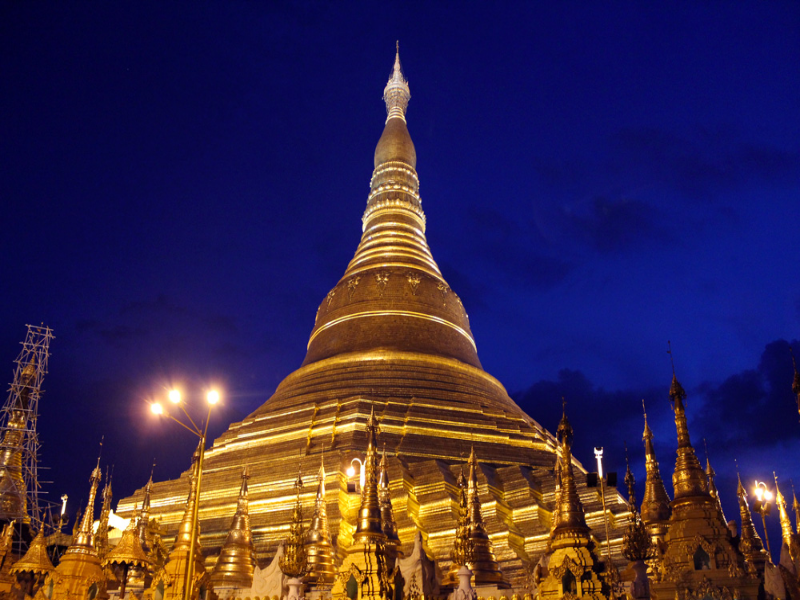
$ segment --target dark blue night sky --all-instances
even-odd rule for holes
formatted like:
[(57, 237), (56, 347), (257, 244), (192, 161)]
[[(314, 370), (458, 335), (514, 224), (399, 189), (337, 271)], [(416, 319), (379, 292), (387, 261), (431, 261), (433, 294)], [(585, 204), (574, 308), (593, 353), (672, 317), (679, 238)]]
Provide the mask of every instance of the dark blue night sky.
[(173, 384), (199, 395), (207, 385), (221, 386), (225, 401), (211, 422), (215, 435), (265, 402), (280, 380), (301, 364), (317, 306), (341, 276), (357, 245), (376, 145), (386, 115), (380, 96), (391, 69), (396, 38), (410, 86), (409, 128), (416, 146), (429, 243), (445, 277), (465, 302), (484, 368), (500, 379), (528, 413), (552, 431), (565, 394), (581, 461), (590, 466), (592, 445), (606, 446), (610, 469), (623, 471), (626, 440), (637, 477), (643, 481), (641, 398), (646, 400), (665, 480), (671, 476), (676, 441), (667, 394), (671, 372), (666, 340), (672, 340), (677, 374), (689, 394), (690, 431), (702, 461), (705, 436), (729, 518), (736, 516), (734, 457), (747, 481), (777, 473), (786, 486), (797, 472), (800, 426), (791, 387), (790, 341), (800, 351), (800, 153), (800, 4), (795, 2), (613, 3), (56, 3), (3, 2), (0, 11), (0, 230), (2, 301), (0, 360), (9, 379), (26, 323), (44, 322), (56, 330), (39, 423), (50, 498), (70, 493), (70, 513), (86, 495), (99, 439), (105, 433), (104, 463), (115, 464), (115, 495), (119, 498), (145, 483), (154, 457), (159, 480), (187, 469), (194, 440), (182, 430), (152, 421), (144, 403)]

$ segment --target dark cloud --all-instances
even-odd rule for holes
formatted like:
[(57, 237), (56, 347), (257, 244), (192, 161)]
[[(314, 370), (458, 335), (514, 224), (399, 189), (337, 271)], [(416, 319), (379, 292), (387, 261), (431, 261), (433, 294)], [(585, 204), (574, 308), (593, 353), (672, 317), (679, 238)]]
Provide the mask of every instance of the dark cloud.
[[(778, 339), (765, 347), (757, 367), (730, 376), (720, 384), (702, 383), (697, 391), (702, 398), (702, 406), (695, 417), (702, 423), (707, 436), (720, 444), (728, 444), (747, 439), (750, 446), (766, 446), (797, 439), (800, 433), (796, 418), (780, 418), (779, 415), (789, 416), (797, 409), (791, 389), (793, 371), (788, 341)], [(794, 340), (791, 345), (795, 353), (800, 353), (800, 342)]]
[(628, 169), (641, 169), (659, 183), (670, 186), (695, 198), (730, 190), (748, 182), (769, 183), (783, 181), (796, 178), (800, 164), (800, 153), (757, 144), (744, 140), (730, 128), (696, 129), (690, 136), (657, 128), (623, 128), (616, 133), (613, 140)]
[(595, 197), (586, 214), (577, 214), (565, 211), (564, 216), (574, 236), (600, 253), (607, 253), (630, 249), (648, 241), (666, 242), (671, 239), (665, 217), (657, 208), (642, 201), (624, 198), (612, 199), (605, 197)]

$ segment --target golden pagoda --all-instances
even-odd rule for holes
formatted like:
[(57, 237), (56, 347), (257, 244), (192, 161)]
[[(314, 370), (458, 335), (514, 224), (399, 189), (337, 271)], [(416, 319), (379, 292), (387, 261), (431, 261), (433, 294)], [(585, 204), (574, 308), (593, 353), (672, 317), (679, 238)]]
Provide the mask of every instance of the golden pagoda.
[(116, 546), (108, 551), (102, 561), (102, 567), (119, 568), (119, 598), (124, 599), (130, 569), (139, 569), (144, 570), (152, 565), (142, 546), (138, 533), (138, 525), (139, 521), (136, 509), (134, 514)]
[(737, 494), (740, 511), (741, 527), (739, 547), (739, 551), (743, 554), (748, 571), (762, 577), (768, 560), (762, 541), (754, 526), (750, 509), (747, 499), (747, 493), (737, 472), (738, 483)]
[(779, 512), (779, 517), (781, 528), (782, 540), (782, 544), (788, 548), (791, 558), (794, 564), (800, 564), (800, 537), (794, 532), (785, 499), (779, 488), (777, 475), (774, 475), (776, 490), (775, 494), (776, 498), (776, 502)]
[(752, 600), (758, 598), (759, 578), (746, 571), (743, 555), (732, 545), (730, 532), (722, 518), (716, 501), (708, 491), (708, 479), (698, 460), (690, 440), (685, 409), (686, 394), (673, 372), (669, 394), (674, 412), (678, 443), (676, 464), (673, 476), (674, 498), (671, 504), (672, 512), (665, 541), (665, 551), (661, 558), (663, 576), (650, 584), (654, 600), (669, 600), (710, 596), (714, 598)]
[(382, 528), (382, 517), (378, 489), (377, 439), (378, 427), (373, 413), (371, 413), (367, 424), (368, 444), (363, 466), (364, 474), (357, 525), (352, 544), (347, 549), (342, 565), (339, 567), (331, 593), (334, 600), (342, 600), (346, 598), (353, 600), (382, 600), (393, 597), (394, 587), (393, 559), (387, 550), (387, 537)]
[(49, 600), (92, 600), (101, 592), (105, 582), (105, 576), (94, 543), (92, 529), (94, 518), (94, 507), (97, 489), (101, 479), (101, 472), (99, 462), (91, 475), (91, 487), (86, 509), (72, 543), (61, 558), (57, 567), (46, 579), (43, 587), (48, 591), (47, 596)]
[(642, 519), (651, 535), (659, 553), (663, 553), (663, 545), (668, 528), (671, 511), (670, 506), (670, 500), (661, 476), (659, 465), (656, 456), (653, 441), (653, 434), (647, 420), (647, 414), (645, 409), (644, 416), (644, 426), (643, 440), (645, 447), (645, 457), (646, 477), (645, 490), (640, 510)]
[[(250, 488), (250, 515), (258, 563), (264, 565), (272, 559), (292, 518), (291, 493), (298, 456), (308, 468), (319, 469), (325, 447), (330, 488), (325, 499), (331, 539), (335, 539), (340, 556), (354, 542), (356, 493), (347, 484), (346, 470), (366, 445), (364, 424), (373, 408), (381, 425), (392, 482), (393, 514), (403, 554), (410, 555), (418, 529), (442, 571), (449, 568), (452, 535), (457, 519), (450, 507), (455, 493), (451, 468), (461, 462), (462, 442), (471, 438), (480, 460), (478, 478), (484, 494), (483, 521), (498, 563), (508, 583), (524, 585), (526, 565), (546, 549), (553, 499), (552, 466), (556, 448), (555, 438), (513, 403), (501, 383), (482, 369), (464, 305), (439, 269), (426, 240), (427, 223), (420, 194), (416, 152), (407, 125), (410, 86), (403, 73), (398, 52), (384, 95), (387, 116), (374, 155), (372, 178), (361, 225), (361, 241), (343, 276), (321, 301), (313, 323), (303, 364), (281, 382), (271, 399), (241, 421), (231, 424), (206, 452), (199, 510), (203, 547), (214, 555), (226, 540), (231, 508), (236, 503), (241, 465), (248, 464), (255, 485)], [(185, 495), (183, 479), (152, 484), (153, 514), (162, 516), (165, 535), (175, 535)], [(590, 498), (591, 527), (599, 532), (604, 528), (600, 498)], [(126, 518), (145, 493), (142, 489), (119, 503), (117, 512)], [(609, 506), (616, 513), (625, 513), (624, 502)], [(620, 526), (610, 533), (619, 539), (624, 530)], [(577, 461), (572, 467), (584, 471)]]
[(312, 588), (324, 589), (328, 588), (333, 584), (336, 571), (334, 563), (334, 553), (330, 537), (326, 505), (326, 475), (324, 464), (320, 464), (317, 481), (317, 490), (315, 500), (314, 510), (309, 528), (306, 534), (305, 549), (308, 566), (308, 570), (304, 578), (304, 583)]
[(249, 476), (246, 465), (242, 472), (241, 478), (242, 482), (236, 512), (230, 525), (228, 536), (213, 569), (211, 580), (215, 589), (224, 587), (249, 588), (252, 584), (255, 564), (249, 515), (248, 496), (248, 482)]
[(17, 577), (17, 588), (26, 596), (33, 597), (42, 585), (46, 577), (52, 573), (55, 569), (48, 555), (43, 530), (41, 528), (32, 541), (25, 555), (11, 567), (10, 574)]
[(558, 502), (554, 509), (554, 518), (557, 524), (550, 535), (548, 552), (545, 557), (546, 573), (538, 588), (540, 600), (581, 597), (598, 600), (609, 598), (609, 589), (607, 583), (601, 578), (604, 568), (595, 551), (595, 545), (585, 518), (585, 514), (573, 473), (571, 449), (573, 440), (573, 430), (564, 412), (556, 434), (560, 445), (561, 463), (560, 491)]
[(645, 599), (650, 597), (649, 583), (646, 562), (654, 557), (657, 551), (651, 535), (641, 518), (636, 506), (635, 485), (635, 478), (630, 468), (626, 448), (626, 472), (624, 480), (629, 494), (628, 503), (629, 509), (633, 517), (623, 537), (623, 546), (622, 553), (629, 562), (629, 566), (622, 575), (623, 579), (631, 582), (631, 597), (638, 599)]
[(716, 474), (710, 463), (709, 457), (706, 457), (706, 467), (705, 471), (707, 479), (707, 485), (709, 493), (716, 503), (720, 518), (722, 522), (727, 524), (727, 520), (724, 513), (720, 496), (715, 483)]

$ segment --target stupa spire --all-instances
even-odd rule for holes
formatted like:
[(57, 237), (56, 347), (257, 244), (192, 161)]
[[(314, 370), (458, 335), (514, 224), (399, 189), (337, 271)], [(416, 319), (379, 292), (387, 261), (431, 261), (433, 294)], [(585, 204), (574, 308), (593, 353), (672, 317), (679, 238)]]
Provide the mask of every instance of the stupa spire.
[(402, 554), (400, 550), (401, 543), (398, 535), (397, 528), (392, 509), (386, 453), (384, 446), (379, 466), (380, 471), (379, 486), (379, 499), (381, 511), (381, 527), (387, 539), (387, 547), (388, 553), (392, 558), (396, 558), (398, 554)]
[(75, 535), (73, 543), (66, 552), (68, 553), (89, 553), (96, 554), (92, 529), (94, 518), (94, 507), (97, 490), (102, 477), (102, 473), (100, 467), (100, 457), (98, 456), (97, 464), (91, 475), (90, 480), (91, 486), (86, 510), (83, 516), (78, 530)]
[(470, 535), (470, 517), (467, 490), (467, 481), (462, 467), (456, 481), (458, 492), (458, 513), (454, 544), (450, 554), (452, 562), (451, 566), (443, 581), (443, 585), (447, 587), (454, 587), (458, 585), (458, 572), (460, 568), (474, 562), (474, 552), (472, 539)]
[(468, 462), (467, 499), (470, 530), (470, 537), (473, 554), (472, 561), (467, 565), (473, 573), (473, 580), (476, 586), (485, 585), (496, 585), (500, 587), (508, 587), (508, 583), (504, 579), (494, 553), (491, 541), (486, 530), (482, 515), (478, 484), (478, 475), (479, 467), (474, 447), (472, 446)]
[(392, 73), (384, 90), (383, 99), (386, 104), (387, 116), (387, 122), (393, 118), (399, 118), (405, 121), (405, 115), (411, 95), (409, 85), (402, 71), (399, 54), (399, 40), (396, 43), (396, 55)]
[(153, 483), (153, 474), (155, 462), (151, 471), (150, 477), (144, 489), (144, 496), (142, 502), (141, 516), (138, 525), (138, 534), (142, 545), (146, 550), (149, 546), (147, 536), (147, 527), (149, 522), (149, 518), (151, 502), (151, 495)]
[(727, 520), (724, 513), (720, 496), (715, 483), (715, 478), (716, 474), (710, 463), (706, 441), (704, 438), (704, 442), (706, 457), (706, 467), (705, 471), (707, 478), (708, 491), (712, 497), (715, 499), (718, 511), (723, 523), (727, 524)]
[(659, 465), (656, 457), (653, 440), (653, 433), (648, 423), (646, 410), (643, 399), (642, 404), (644, 412), (644, 427), (643, 440), (645, 448), (646, 472), (645, 490), (641, 507), (641, 518), (647, 524), (668, 522), (670, 515), (670, 500), (661, 476)]
[[(678, 445), (675, 469), (673, 475), (673, 483), (675, 499), (692, 496), (708, 496), (706, 475), (699, 463), (690, 439), (685, 408), (686, 393), (676, 377), (673, 361), (673, 375), (669, 393), (675, 417)], [(672, 360), (671, 344), (669, 353)]]
[(747, 493), (743, 485), (737, 469), (737, 477), (738, 481), (737, 494), (740, 512), (741, 526), (739, 549), (752, 569), (760, 573), (764, 570), (767, 557), (762, 541), (755, 528), (747, 498)]
[(385, 538), (385, 534), (382, 528), (382, 514), (378, 490), (378, 473), (377, 438), (379, 427), (375, 419), (373, 406), (366, 426), (367, 438), (367, 450), (363, 466), (365, 473), (364, 484), (361, 490), (361, 504), (358, 515), (357, 528), (353, 540), (365, 541), (369, 538)]
[(784, 543), (791, 548), (792, 544), (793, 530), (790, 518), (788, 514), (786, 502), (784, 497), (779, 488), (777, 475), (773, 473), (776, 489), (775, 493), (776, 497), (776, 504), (779, 510), (779, 514), (783, 543)]
[(792, 507), (795, 514), (795, 520), (796, 530), (799, 535), (800, 533), (800, 502), (798, 502), (793, 483), (792, 482), (793, 503)]
[(95, 545), (99, 556), (102, 560), (108, 550), (108, 541), (109, 521), (111, 509), (112, 495), (112, 477), (106, 469), (106, 483), (103, 489), (102, 496), (102, 503), (98, 527), (95, 534)]
[(632, 513), (636, 512), (635, 478), (631, 470), (628, 455), (627, 444), (625, 448), (626, 467), (626, 471), (624, 479), (628, 492), (628, 503)]
[(586, 523), (584, 510), (577, 491), (577, 485), (573, 476), (571, 448), (574, 437), (574, 433), (565, 411), (566, 402), (564, 402), (563, 414), (556, 433), (561, 455), (561, 482), (558, 502), (555, 508), (557, 524), (551, 535), (551, 541), (555, 541), (565, 535), (573, 536), (577, 534), (589, 536), (589, 529)]
[(301, 577), (306, 573), (307, 567), (307, 560), (303, 538), (303, 520), (301, 496), (303, 485), (301, 474), (298, 472), (298, 477), (295, 483), (296, 495), (295, 505), (293, 511), (289, 535), (286, 540), (285, 549), (285, 554), (279, 559), (279, 566), (282, 572), (288, 577), (296, 579)]
[(240, 491), (237, 503), (237, 508), (230, 526), (229, 531), (211, 576), (211, 581), (218, 587), (229, 587), (248, 588), (252, 585), (255, 563), (249, 514), (248, 491), (248, 484), (249, 474), (246, 464), (242, 470)]
[(327, 515), (324, 458), (324, 453), (321, 460), (317, 478), (317, 489), (314, 510), (309, 528), (306, 537), (306, 553), (308, 565), (308, 572), (304, 580), (310, 585), (318, 585), (327, 586), (333, 583), (335, 575), (335, 569)]

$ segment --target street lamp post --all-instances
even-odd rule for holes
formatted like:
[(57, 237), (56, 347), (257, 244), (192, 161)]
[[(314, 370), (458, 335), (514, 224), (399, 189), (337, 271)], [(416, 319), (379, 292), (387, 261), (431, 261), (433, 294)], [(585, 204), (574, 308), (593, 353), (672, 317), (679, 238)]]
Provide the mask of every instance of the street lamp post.
[(180, 407), (190, 424), (190, 426), (166, 412), (163, 406), (157, 402), (151, 403), (151, 409), (154, 414), (167, 417), (182, 426), (200, 439), (199, 450), (199, 456), (197, 464), (197, 488), (195, 501), (192, 508), (189, 556), (186, 571), (186, 580), (184, 584), (184, 600), (191, 600), (193, 591), (194, 564), (199, 504), (201, 489), (203, 464), (208, 427), (212, 406), (219, 402), (220, 396), (218, 392), (213, 390), (207, 393), (206, 398), (208, 405), (208, 411), (203, 429), (199, 428), (184, 407), (179, 390), (171, 390), (168, 395), (169, 401)]
[(761, 515), (768, 555), (771, 563), (772, 558), (767, 528), (765, 519), (770, 513), (770, 502), (773, 498), (773, 494), (768, 488), (765, 482), (760, 482), (756, 480), (754, 492), (756, 498), (754, 502), (754, 511)]

